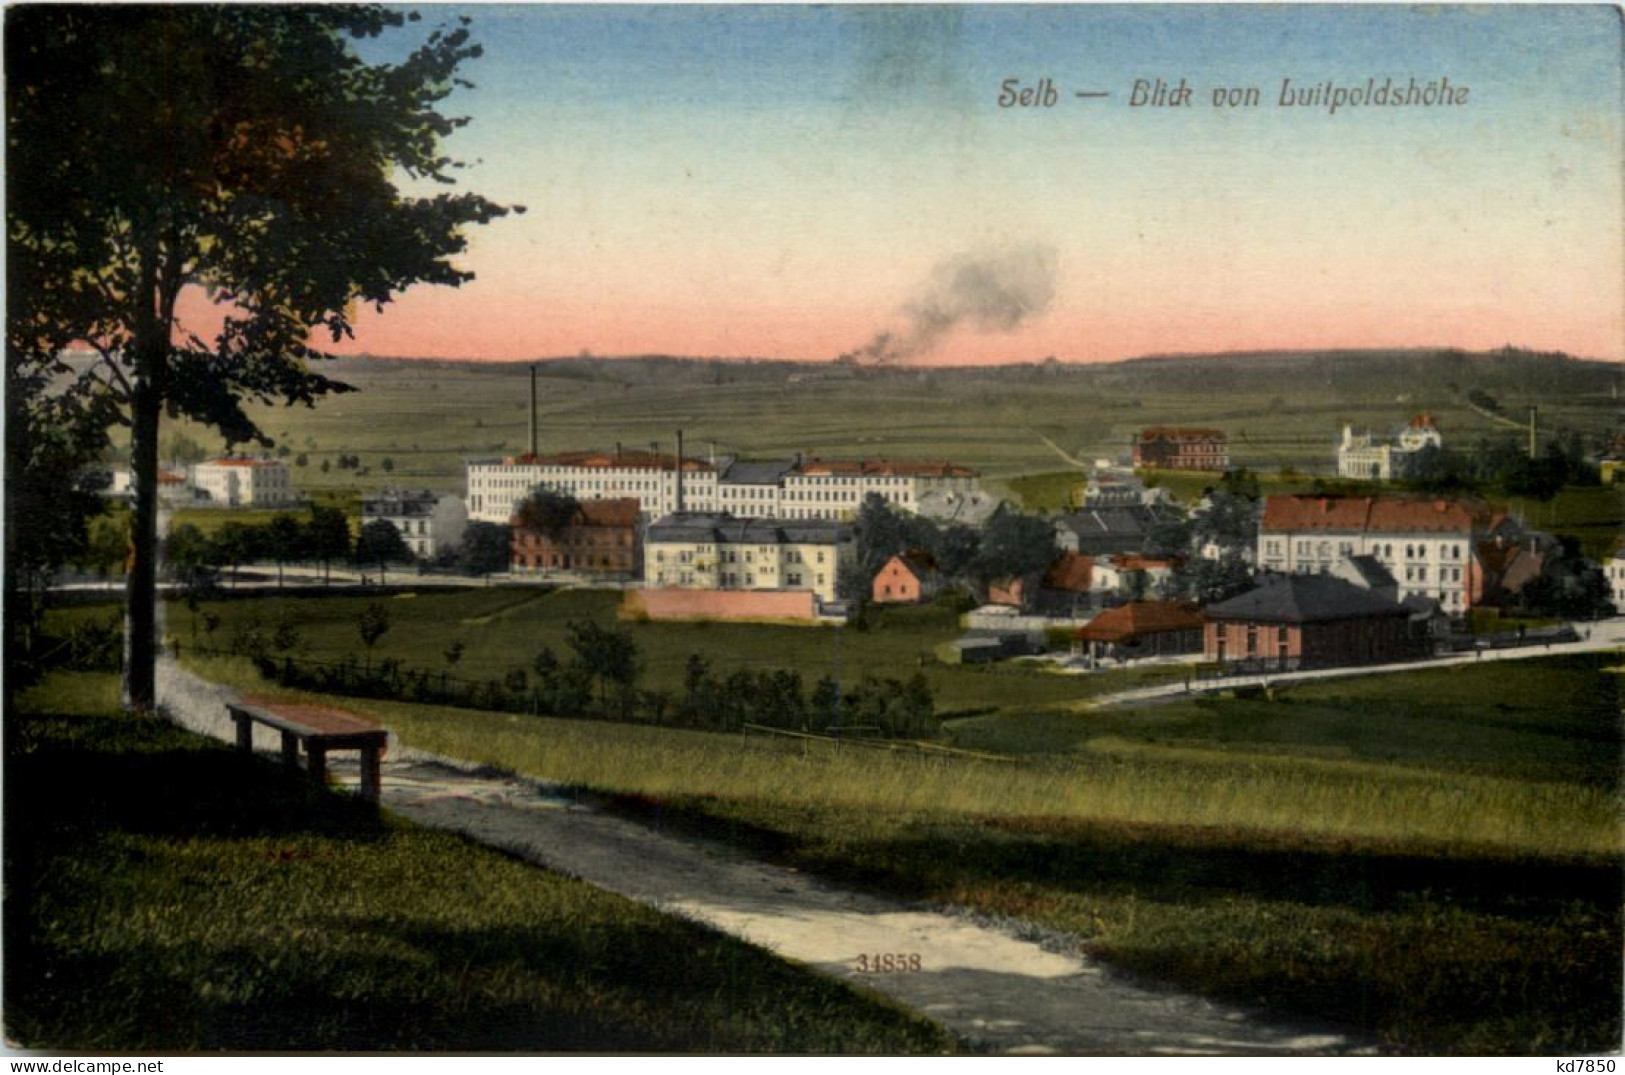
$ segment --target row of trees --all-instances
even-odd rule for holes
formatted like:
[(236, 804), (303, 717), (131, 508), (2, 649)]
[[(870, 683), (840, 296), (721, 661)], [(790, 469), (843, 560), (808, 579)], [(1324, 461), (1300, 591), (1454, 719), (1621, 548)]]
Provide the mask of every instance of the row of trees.
[(1001, 510), (980, 530), (961, 524), (940, 524), (924, 516), (900, 511), (878, 495), (870, 494), (860, 507), (854, 524), (857, 549), (856, 561), (837, 578), (838, 593), (845, 599), (860, 599), (868, 594), (871, 581), (890, 558), (904, 551), (920, 550), (930, 555), (944, 575), (986, 585), (989, 581), (1026, 575), (1044, 569), (1055, 559), (1057, 549), (1053, 527), (1045, 518)]
[(1519, 437), (1481, 438), (1467, 453), (1450, 447), (1426, 447), (1414, 461), (1404, 484), (1417, 491), (1446, 493), (1493, 491), (1545, 501), (1551, 499), (1567, 485), (1595, 486), (1600, 484), (1600, 472), (1583, 438), (1570, 430), (1549, 439), (1539, 453), (1532, 457)]
[[(358, 613), (356, 628), (366, 656), (323, 664), (295, 659), (290, 652), (298, 643), (298, 632), (285, 622), (270, 628), (249, 620), (234, 629), (228, 643), (232, 651), (255, 659), (263, 673), (286, 686), (338, 693), (538, 714), (640, 721), (700, 729), (736, 731), (749, 724), (822, 733), (840, 732), (914, 738), (935, 736), (940, 730), (929, 685), (921, 672), (906, 681), (866, 677), (843, 690), (832, 678), (822, 678), (808, 691), (800, 674), (792, 670), (741, 670), (719, 675), (710, 660), (695, 653), (686, 660), (682, 695), (639, 688), (644, 662), (630, 630), (577, 620), (566, 624), (566, 653), (543, 646), (526, 667), (512, 667), (499, 677), (477, 682), (451, 675), (466, 653), (465, 644), (455, 639), (444, 652), (445, 670), (407, 669), (396, 658), (373, 663), (373, 648), (392, 628), (388, 607), (373, 601)], [(212, 637), (219, 620), (205, 628)]]
[[(371, 520), (353, 537), (348, 517), (337, 508), (313, 505), (304, 519), (293, 513), (278, 513), (262, 525), (229, 521), (209, 535), (190, 523), (175, 527), (165, 543), (165, 557), (170, 575), (192, 590), (208, 590), (225, 570), (234, 577), (244, 563), (273, 562), (277, 565), (279, 585), (283, 580), (283, 567), (292, 563), (320, 564), (328, 581), (333, 563), (351, 563), (377, 569), (382, 579), (390, 564), (411, 564), (417, 560), (394, 525), (385, 519)], [(458, 545), (439, 554), (436, 565), (473, 574), (486, 574), (507, 569), (509, 554), (508, 527), (477, 522), (469, 525)]]

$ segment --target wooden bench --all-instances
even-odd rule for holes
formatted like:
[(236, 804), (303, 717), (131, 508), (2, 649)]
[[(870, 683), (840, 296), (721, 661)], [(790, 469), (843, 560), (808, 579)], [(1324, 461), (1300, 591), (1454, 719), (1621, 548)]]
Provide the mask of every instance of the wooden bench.
[(325, 782), (327, 753), (334, 750), (355, 749), (361, 753), (361, 796), (375, 804), (379, 799), (381, 783), (381, 758), (387, 744), (388, 731), (344, 711), (328, 707), (250, 698), (226, 706), (236, 726), (236, 741), (239, 751), (252, 752), (252, 725), (261, 724), (281, 732), (282, 756), (286, 766), (297, 769), (299, 748), (303, 744), (308, 760), (307, 769), (314, 780)]

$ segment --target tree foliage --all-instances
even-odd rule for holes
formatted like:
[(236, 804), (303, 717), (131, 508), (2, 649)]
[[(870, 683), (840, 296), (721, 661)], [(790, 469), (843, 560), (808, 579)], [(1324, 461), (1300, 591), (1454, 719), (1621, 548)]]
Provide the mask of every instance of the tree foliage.
[(555, 539), (572, 523), (581, 507), (576, 498), (568, 494), (545, 488), (538, 488), (523, 500), (515, 510), (519, 527)]
[[(435, 30), (397, 62), (367, 63), (355, 46), (419, 18), (378, 6), (258, 5), (115, 6), (39, 5), (10, 9), (6, 21), (8, 233), (8, 370), (69, 380), (60, 398), (93, 424), (129, 424), (135, 496), (126, 692), (131, 705), (150, 709), (154, 700), (157, 467), (161, 418), (185, 416), (218, 429), (229, 443), (270, 442), (245, 411), (245, 401), (307, 403), (345, 387), (312, 370), (314, 332), (337, 343), (353, 334), (355, 311), (383, 306), (415, 282), (457, 286), (470, 276), (452, 260), (466, 248), (466, 229), (508, 211), (474, 193), (410, 193), (396, 184), (399, 176), (415, 188), (450, 183), (459, 165), (440, 144), (467, 120), (440, 112), (464, 62), (481, 54), (464, 24)], [(212, 300), (212, 313), (183, 323), (178, 312), (191, 294)], [(97, 362), (72, 368), (58, 356), (77, 343), (94, 348)]]

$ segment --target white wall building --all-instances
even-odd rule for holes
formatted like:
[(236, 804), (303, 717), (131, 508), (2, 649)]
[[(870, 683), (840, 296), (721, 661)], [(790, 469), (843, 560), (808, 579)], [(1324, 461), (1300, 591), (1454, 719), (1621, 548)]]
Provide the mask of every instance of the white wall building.
[(453, 495), (428, 491), (386, 490), (363, 497), (362, 505), (362, 526), (381, 519), (393, 524), (412, 553), (419, 558), (431, 558), (446, 549), (453, 547), (461, 540), (468, 521), (466, 510), (461, 500)]
[(298, 500), (291, 486), (289, 469), (282, 461), (266, 457), (231, 456), (215, 459), (192, 467), (191, 483), (200, 495), (199, 499), (213, 506), (271, 508), (293, 506)]
[(837, 576), (841, 565), (855, 561), (856, 545), (850, 526), (833, 520), (743, 519), (720, 513), (681, 513), (662, 518), (649, 525), (644, 542), (644, 578), (648, 586), (728, 590), (811, 590), (823, 603), (836, 600)]
[(1258, 565), (1263, 570), (1297, 574), (1328, 573), (1346, 556), (1371, 556), (1398, 582), (1398, 601), (1416, 595), (1435, 599), (1446, 613), (1461, 617), (1472, 607), (1482, 587), (1482, 570), (1475, 551), (1480, 543), (1498, 535), (1510, 535), (1514, 527), (1506, 513), (1479, 501), (1409, 497), (1304, 496), (1268, 496), (1259, 528)]
[(1616, 611), (1625, 616), (1625, 546), (1616, 549), (1610, 559), (1605, 562), (1604, 571), (1610, 587), (1612, 602)]
[(1380, 437), (1367, 431), (1356, 431), (1353, 426), (1345, 425), (1338, 451), (1338, 471), (1340, 476), (1353, 479), (1387, 481), (1408, 476), (1416, 459), (1426, 447), (1442, 448), (1442, 437), (1430, 414), (1425, 412), (1416, 416), (1393, 438)]
[(612, 452), (572, 452), (551, 456), (477, 460), (467, 463), (467, 501), (470, 520), (506, 523), (522, 500), (539, 487), (568, 494), (581, 501), (634, 497), (645, 515), (659, 517), (680, 512), (729, 513), (742, 517), (793, 519), (851, 519), (869, 493), (878, 494), (900, 510), (916, 512), (921, 498), (933, 491), (978, 492), (976, 471), (949, 463), (876, 460), (710, 461), (684, 457), (680, 475), (675, 454), (616, 450)]

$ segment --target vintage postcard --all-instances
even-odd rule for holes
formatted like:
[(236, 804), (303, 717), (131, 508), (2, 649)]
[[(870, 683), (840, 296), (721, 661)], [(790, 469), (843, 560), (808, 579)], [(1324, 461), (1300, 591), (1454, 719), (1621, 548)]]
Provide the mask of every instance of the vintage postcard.
[(1612, 1072), (1622, 1038), (1621, 673), (1625, 671), (1625, 250), (1620, 9), (1604, 5), (189, 5), (16, 5), (6, 9), (5, 1044), (54, 1071), (158, 1071), (206, 1053), (417, 1054), (1548, 1056), (1572, 1072)]

